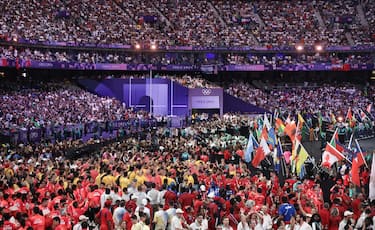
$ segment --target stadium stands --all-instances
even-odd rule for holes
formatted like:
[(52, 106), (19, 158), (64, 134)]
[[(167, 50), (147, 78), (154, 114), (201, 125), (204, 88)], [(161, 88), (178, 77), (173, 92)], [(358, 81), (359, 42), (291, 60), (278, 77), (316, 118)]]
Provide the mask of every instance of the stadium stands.
[[(374, 145), (375, 127), (375, 87), (369, 76), (375, 77), (375, 5), (374, 0), (289, 1), (245, 0), (168, 0), (152, 1), (130, 0), (30, 0), (20, 1), (0, 1), (0, 229), (13, 230), (45, 229), (62, 230), (101, 229), (152, 230), (271, 230), (312, 229), (316, 230), (375, 229), (375, 149)], [(225, 93), (268, 110), (271, 114), (248, 114), (228, 113), (221, 116), (191, 109), (189, 116), (179, 118), (180, 125), (172, 126), (173, 117), (155, 117), (147, 111), (133, 109), (115, 98), (98, 96), (100, 89), (111, 94), (111, 84), (98, 86), (98, 80), (134, 83), (134, 94), (141, 94), (141, 82), (146, 82), (148, 100), (153, 98), (152, 77), (170, 79), (188, 88), (206, 88), (198, 91), (205, 96), (197, 96), (200, 105), (207, 102), (201, 97), (212, 98), (211, 88), (223, 87)], [(123, 84), (115, 87), (120, 99), (124, 98), (127, 89)], [(83, 78), (90, 87), (75, 84), (75, 80)], [(182, 86), (168, 82), (177, 92)], [(177, 103), (172, 106), (188, 108), (186, 104)], [(322, 45), (321, 50), (313, 50), (316, 44)], [(353, 77), (340, 80), (343, 75)], [(331, 73), (332, 69), (345, 72)], [(122, 80), (112, 78), (128, 78), (133, 80)]]
[[(293, 45), (301, 43), (309, 44), (322, 43), (329, 45), (353, 45), (374, 44), (374, 22), (373, 18), (374, 4), (368, 1), (361, 4), (361, 1), (298, 1), (294, 2), (264, 1), (225, 1), (221, 0), (203, 1), (170, 0), (158, 1), (154, 3), (135, 0), (131, 1), (84, 1), (79, 4), (72, 1), (42, 2), (29, 0), (26, 4), (16, 1), (9, 1), (2, 3), (0, 36), (5, 40), (25, 40), (49, 42), (70, 42), (78, 44), (122, 44), (133, 45), (139, 43), (148, 46), (154, 42), (160, 45), (212, 46), (272, 46)], [(358, 8), (363, 10), (363, 20)]]

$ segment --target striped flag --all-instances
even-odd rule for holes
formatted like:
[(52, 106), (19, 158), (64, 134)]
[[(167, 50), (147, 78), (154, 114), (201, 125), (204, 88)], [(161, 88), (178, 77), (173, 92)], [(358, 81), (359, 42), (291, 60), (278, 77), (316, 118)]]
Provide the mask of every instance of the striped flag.
[(296, 140), (296, 144), (295, 159), (294, 158), (296, 170), (297, 175), (299, 175), (301, 171), (301, 169), (305, 162), (309, 156), (308, 152), (306, 150), (300, 142), (301, 141)]
[(261, 140), (255, 154), (254, 159), (252, 159), (252, 164), (254, 167), (258, 167), (258, 166), (262, 160), (264, 160), (267, 155), (271, 152), (267, 143), (265, 139), (263, 138), (261, 138)]
[(248, 163), (251, 162), (252, 158), (252, 153), (253, 153), (255, 149), (257, 149), (259, 145), (256, 140), (252, 133), (250, 133), (246, 150), (244, 156), (244, 161)]

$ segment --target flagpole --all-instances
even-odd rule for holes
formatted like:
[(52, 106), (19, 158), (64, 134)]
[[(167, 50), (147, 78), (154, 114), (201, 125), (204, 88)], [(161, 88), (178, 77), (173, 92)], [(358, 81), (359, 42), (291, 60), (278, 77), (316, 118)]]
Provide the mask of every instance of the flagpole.
[(335, 136), (338, 131), (338, 129), (337, 127), (330, 141), (331, 144), (333, 140), (334, 140)]
[(362, 151), (358, 142), (356, 138), (355, 140), (356, 144), (359, 149), (361, 155), (364, 161), (366, 168), (369, 168), (365, 159), (363, 155)]
[(352, 148), (351, 147), (354, 134), (354, 129), (353, 131), (350, 138), (348, 145), (348, 149)]
[(349, 111), (351, 111), (351, 107), (349, 107), (346, 115), (344, 123), (345, 122), (346, 122), (349, 115)]

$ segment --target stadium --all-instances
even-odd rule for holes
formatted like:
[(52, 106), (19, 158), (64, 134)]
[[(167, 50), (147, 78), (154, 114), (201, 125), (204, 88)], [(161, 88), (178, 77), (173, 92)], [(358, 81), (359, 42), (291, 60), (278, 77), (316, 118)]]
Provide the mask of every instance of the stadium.
[(114, 230), (271, 230), (319, 230), (374, 229), (375, 215), (375, 65), (375, 0), (292, 1), (240, 0), (169, 0), (151, 1), (129, 0), (90, 0), (20, 1), (0, 1), (0, 207), (0, 229), (43, 230), (87, 229)]

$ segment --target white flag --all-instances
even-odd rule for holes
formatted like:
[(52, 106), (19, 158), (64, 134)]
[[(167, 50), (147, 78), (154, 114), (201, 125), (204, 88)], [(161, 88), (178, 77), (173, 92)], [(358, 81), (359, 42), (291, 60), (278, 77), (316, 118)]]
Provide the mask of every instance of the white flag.
[(369, 199), (372, 200), (370, 201), (375, 200), (375, 153), (373, 153), (372, 160), (371, 173), (370, 177), (369, 190)]

